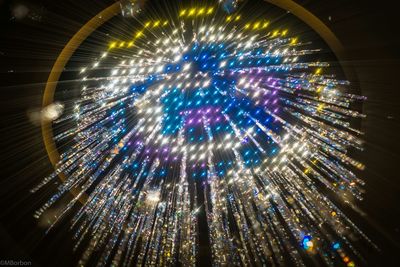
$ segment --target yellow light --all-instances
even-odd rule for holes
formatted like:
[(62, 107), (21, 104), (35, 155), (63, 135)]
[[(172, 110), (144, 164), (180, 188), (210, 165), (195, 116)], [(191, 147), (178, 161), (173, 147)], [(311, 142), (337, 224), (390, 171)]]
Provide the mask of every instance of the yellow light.
[(275, 37), (279, 34), (279, 30), (275, 30), (272, 35), (272, 37)]
[(319, 68), (315, 71), (315, 75), (316, 73), (317, 75), (321, 73), (323, 71), (321, 70), (323, 69)]
[(208, 9), (207, 14), (211, 14), (214, 10), (215, 9), (211, 7), (211, 8)]
[(143, 26), (146, 27), (150, 26), (151, 22), (150, 21), (148, 22)]
[(123, 47), (125, 44), (125, 42), (121, 42), (119, 45), (119, 47)]
[(162, 26), (166, 26), (168, 23), (167, 19), (166, 22), (165, 20)]
[(136, 33), (135, 37), (138, 38), (141, 36), (142, 36), (143, 33), (144, 32), (140, 31)]
[(291, 41), (291, 43), (289, 44), (294, 45), (297, 43), (297, 36), (296, 38), (292, 38)]
[(153, 25), (153, 27), (157, 27), (160, 23), (160, 21), (155, 21)]
[(235, 19), (235, 21), (236, 21), (240, 20), (241, 16), (239, 15), (237, 15)]
[(323, 87), (324, 86), (319, 86), (321, 87), (317, 87), (319, 88), (315, 91), (318, 93), (320, 93), (322, 91)]
[(258, 29), (260, 25), (260, 22), (256, 22), (253, 26), (253, 29)]
[(231, 21), (232, 17), (230, 16), (229, 15), (226, 19), (227, 22)]
[(189, 12), (188, 16), (191, 16), (195, 14), (196, 10), (196, 8), (192, 8)]
[(197, 15), (201, 15), (204, 14), (205, 10), (205, 8), (201, 8), (201, 10), (200, 8), (197, 14)]
[(186, 14), (186, 10), (184, 9), (183, 11), (182, 9), (179, 15), (180, 16), (184, 16)]
[(247, 23), (244, 28), (247, 29), (250, 27), (250, 23)]
[(362, 170), (364, 170), (365, 167), (366, 166), (361, 163), (359, 163), (355, 166), (359, 169)]
[(110, 42), (109, 48), (111, 49), (116, 47), (117, 43), (118, 42), (112, 42), (111, 44)]
[(132, 47), (134, 43), (134, 41), (131, 41), (128, 43), (128, 47)]
[(317, 110), (319, 112), (321, 112), (323, 110), (324, 106), (325, 105), (321, 103), (321, 104), (318, 105)]
[(262, 26), (262, 29), (264, 29), (268, 27), (269, 23), (270, 22), (264, 22)]
[(288, 32), (288, 30), (284, 30), (281, 34), (281, 36), (285, 36)]

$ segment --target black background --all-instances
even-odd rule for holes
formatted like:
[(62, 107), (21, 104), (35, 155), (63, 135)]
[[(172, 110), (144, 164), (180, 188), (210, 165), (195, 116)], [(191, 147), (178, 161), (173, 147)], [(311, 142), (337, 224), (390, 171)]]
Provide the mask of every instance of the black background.
[[(70, 266), (76, 263), (77, 255), (72, 252), (72, 243), (66, 220), (47, 235), (44, 235), (45, 227), (33, 219), (33, 212), (53, 193), (54, 187), (47, 188), (47, 194), (33, 195), (28, 191), (53, 170), (43, 145), (40, 127), (33, 125), (27, 117), (27, 110), (40, 106), (45, 83), (56, 58), (66, 43), (83, 24), (114, 1), (75, 0), (9, 1), (0, 0), (0, 97), (1, 117), (0, 220), (0, 260), (21, 260), (32, 261), (35, 266)], [(327, 24), (340, 40), (346, 49), (346, 60), (341, 64), (352, 66), (357, 74), (352, 82), (358, 85), (361, 93), (369, 99), (363, 104), (363, 113), (368, 116), (362, 123), (362, 129), (365, 133), (365, 150), (355, 156), (366, 165), (366, 170), (361, 174), (365, 182), (365, 200), (358, 204), (367, 215), (363, 217), (348, 210), (350, 216), (378, 245), (381, 251), (371, 251), (368, 260), (369, 266), (399, 266), (400, 218), (400, 152), (400, 121), (400, 61), (399, 14), (394, 1), (328, 0), (310, 0), (308, 1), (297, 1)], [(12, 11), (16, 5), (21, 3), (29, 7), (29, 13), (22, 19), (12, 19)]]

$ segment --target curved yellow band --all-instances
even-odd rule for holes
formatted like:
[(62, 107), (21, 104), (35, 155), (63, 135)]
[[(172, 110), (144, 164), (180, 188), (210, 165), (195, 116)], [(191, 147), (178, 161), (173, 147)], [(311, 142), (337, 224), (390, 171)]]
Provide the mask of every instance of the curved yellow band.
[(335, 35), (321, 20), (306, 9), (300, 5), (291, 0), (264, 0), (284, 10), (288, 11), (308, 25), (311, 28), (327, 43), (331, 50), (332, 50), (339, 60), (344, 60), (344, 49), (340, 41)]
[[(105, 22), (114, 16), (119, 12), (119, 2), (117, 2), (102, 11), (85, 24), (70, 40), (65, 46), (54, 64), (49, 76), (45, 89), (42, 103), (43, 107), (50, 105), (53, 101), (56, 87), (61, 74), (63, 71), (65, 66), (74, 52), (89, 35)], [(48, 154), (51, 163), (55, 167), (60, 158), (58, 151), (53, 138), (52, 122), (42, 120), (42, 132), (45, 148)], [(66, 179), (65, 174), (61, 173), (58, 175), (63, 182)], [(82, 203), (86, 202), (87, 195), (83, 195), (80, 199)], [(76, 196), (79, 192), (79, 190), (74, 189), (70, 192)]]

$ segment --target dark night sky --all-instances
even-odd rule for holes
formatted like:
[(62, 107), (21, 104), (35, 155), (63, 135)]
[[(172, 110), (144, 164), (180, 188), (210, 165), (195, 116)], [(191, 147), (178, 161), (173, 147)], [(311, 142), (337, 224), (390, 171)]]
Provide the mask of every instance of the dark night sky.
[[(33, 219), (33, 211), (49, 197), (54, 188), (48, 188), (47, 194), (31, 195), (28, 191), (45, 176), (51, 172), (52, 168), (43, 146), (40, 127), (34, 125), (28, 120), (27, 111), (40, 105), (43, 92), (51, 67), (60, 51), (72, 35), (89, 19), (113, 2), (112, 0), (95, 1), (91, 0), (54, 0), (10, 1), (0, 0), (0, 91), (1, 120), (0, 217), (0, 259), (30, 260), (37, 266), (69, 266), (75, 263), (76, 255), (72, 253), (72, 243), (69, 232), (64, 229), (69, 226), (66, 220), (48, 235), (44, 235), (45, 228)], [(370, 266), (377, 266), (386, 263), (393, 267), (400, 257), (394, 253), (400, 250), (400, 177), (399, 173), (400, 155), (399, 133), (400, 129), (400, 89), (398, 83), (400, 76), (400, 44), (398, 14), (394, 1), (326, 0), (297, 1), (325, 22), (338, 37), (346, 49), (347, 60), (341, 64), (354, 68), (356, 76), (352, 82), (358, 86), (361, 94), (368, 98), (362, 108), (367, 117), (362, 123), (362, 129), (365, 133), (365, 151), (357, 153), (356, 157), (366, 165), (366, 170), (360, 174), (365, 181), (365, 200), (358, 205), (368, 214), (363, 218), (350, 210), (346, 211), (354, 221), (381, 247), (381, 252), (370, 252)], [(12, 19), (12, 12), (19, 3), (28, 7), (28, 13), (21, 19)]]

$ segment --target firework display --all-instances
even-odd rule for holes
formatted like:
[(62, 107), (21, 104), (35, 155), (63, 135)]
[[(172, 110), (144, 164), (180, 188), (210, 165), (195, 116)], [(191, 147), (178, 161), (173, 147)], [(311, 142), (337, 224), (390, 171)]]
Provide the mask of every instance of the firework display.
[[(199, 253), (199, 235), (207, 235), (213, 264), (217, 266), (234, 265), (286, 265), (305, 266), (307, 259), (317, 257), (330, 266), (338, 262), (352, 267), (361, 256), (351, 240), (355, 237), (371, 242), (336, 205), (334, 198), (350, 204), (356, 199), (361, 200), (363, 181), (356, 176), (355, 170), (364, 168), (363, 164), (348, 155), (348, 149), (362, 149), (361, 132), (350, 122), (364, 117), (352, 105), (364, 99), (349, 92), (349, 82), (337, 79), (329, 70), (329, 63), (312, 60), (318, 49), (307, 49), (299, 37), (291, 36), (287, 29), (272, 29), (269, 20), (244, 21), (239, 13), (219, 14), (223, 21), (215, 20), (218, 7), (206, 6), (181, 9), (174, 19), (144, 21), (131, 40), (111, 41), (96, 61), (81, 69), (81, 94), (72, 112), (56, 119), (55, 124), (71, 123), (75, 126), (53, 136), (57, 142), (72, 138), (73, 144), (63, 152), (55, 171), (34, 188), (34, 193), (63, 173), (68, 177), (58, 186), (57, 192), (34, 214), (38, 218), (64, 195), (73, 190), (77, 193), (51, 225), (50, 229), (67, 214), (79, 207), (72, 220), (71, 230), (76, 241), (75, 246), (84, 250), (79, 264), (84, 265), (96, 255), (97, 265), (172, 265), (194, 266)], [(199, 228), (200, 215), (206, 219), (207, 233), (202, 233)], [(79, 202), (84, 196), (85, 202), (80, 206)]]

